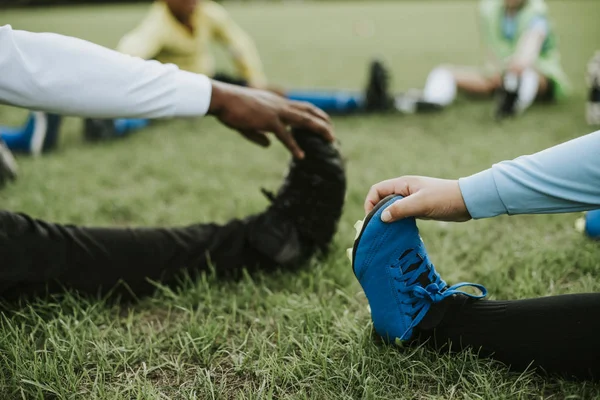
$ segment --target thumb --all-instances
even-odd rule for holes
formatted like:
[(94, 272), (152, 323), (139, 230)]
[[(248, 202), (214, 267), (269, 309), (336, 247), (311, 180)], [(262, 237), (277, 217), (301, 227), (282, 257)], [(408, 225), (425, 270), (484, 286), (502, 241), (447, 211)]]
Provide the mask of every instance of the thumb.
[(396, 201), (382, 212), (381, 217), (381, 221), (388, 223), (409, 217), (419, 217), (426, 216), (426, 208), (423, 200), (418, 193), (403, 198)]

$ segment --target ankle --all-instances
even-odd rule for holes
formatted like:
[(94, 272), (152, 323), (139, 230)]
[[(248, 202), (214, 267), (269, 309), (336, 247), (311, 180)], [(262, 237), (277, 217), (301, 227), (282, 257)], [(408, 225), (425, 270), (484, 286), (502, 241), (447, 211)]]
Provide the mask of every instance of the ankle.
[(446, 298), (440, 302), (432, 304), (432, 306), (418, 326), (419, 330), (426, 331), (434, 329), (443, 322), (449, 319), (452, 319), (455, 314), (461, 309), (464, 304), (470, 301), (477, 301), (461, 294), (457, 294), (450, 297)]

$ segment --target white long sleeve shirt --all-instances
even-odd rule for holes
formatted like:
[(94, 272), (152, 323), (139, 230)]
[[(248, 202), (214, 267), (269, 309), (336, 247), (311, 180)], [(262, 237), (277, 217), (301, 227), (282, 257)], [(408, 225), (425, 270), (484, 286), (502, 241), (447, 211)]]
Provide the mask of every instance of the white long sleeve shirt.
[(121, 54), (115, 51), (78, 39), (50, 33), (34, 33), (12, 29), (10, 25), (0, 26), (0, 103), (66, 115), (107, 118), (131, 117), (152, 118), (204, 116), (207, 112), (211, 99), (212, 88), (211, 81), (206, 76), (182, 71), (175, 65), (167, 65)]

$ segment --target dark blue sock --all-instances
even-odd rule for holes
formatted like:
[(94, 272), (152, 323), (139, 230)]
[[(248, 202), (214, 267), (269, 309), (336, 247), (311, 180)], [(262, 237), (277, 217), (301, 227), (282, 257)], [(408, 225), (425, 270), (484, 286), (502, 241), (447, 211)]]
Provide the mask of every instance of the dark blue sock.
[(23, 151), (28, 152), (30, 151), (31, 141), (35, 125), (35, 121), (33, 113), (30, 113), (27, 121), (22, 127), (10, 127), (0, 126), (0, 136), (11, 151)]
[(362, 109), (364, 102), (364, 95), (360, 93), (345, 91), (327, 91), (305, 90), (295, 90), (287, 92), (288, 99), (292, 100), (308, 102), (327, 112), (336, 113), (348, 113)]
[(123, 118), (121, 119), (115, 119), (114, 122), (115, 130), (118, 136), (123, 136), (136, 130), (141, 129), (145, 127), (149, 124), (149, 119), (127, 119)]

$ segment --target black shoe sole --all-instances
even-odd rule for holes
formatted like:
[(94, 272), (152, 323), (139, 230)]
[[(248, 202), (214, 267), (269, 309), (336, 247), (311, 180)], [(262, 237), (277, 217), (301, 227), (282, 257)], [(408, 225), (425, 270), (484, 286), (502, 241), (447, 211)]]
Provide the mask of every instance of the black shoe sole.
[(114, 127), (114, 121), (109, 119), (97, 119), (89, 118), (84, 120), (84, 137), (86, 141), (91, 142), (95, 142), (113, 139), (117, 137), (115, 128)]

